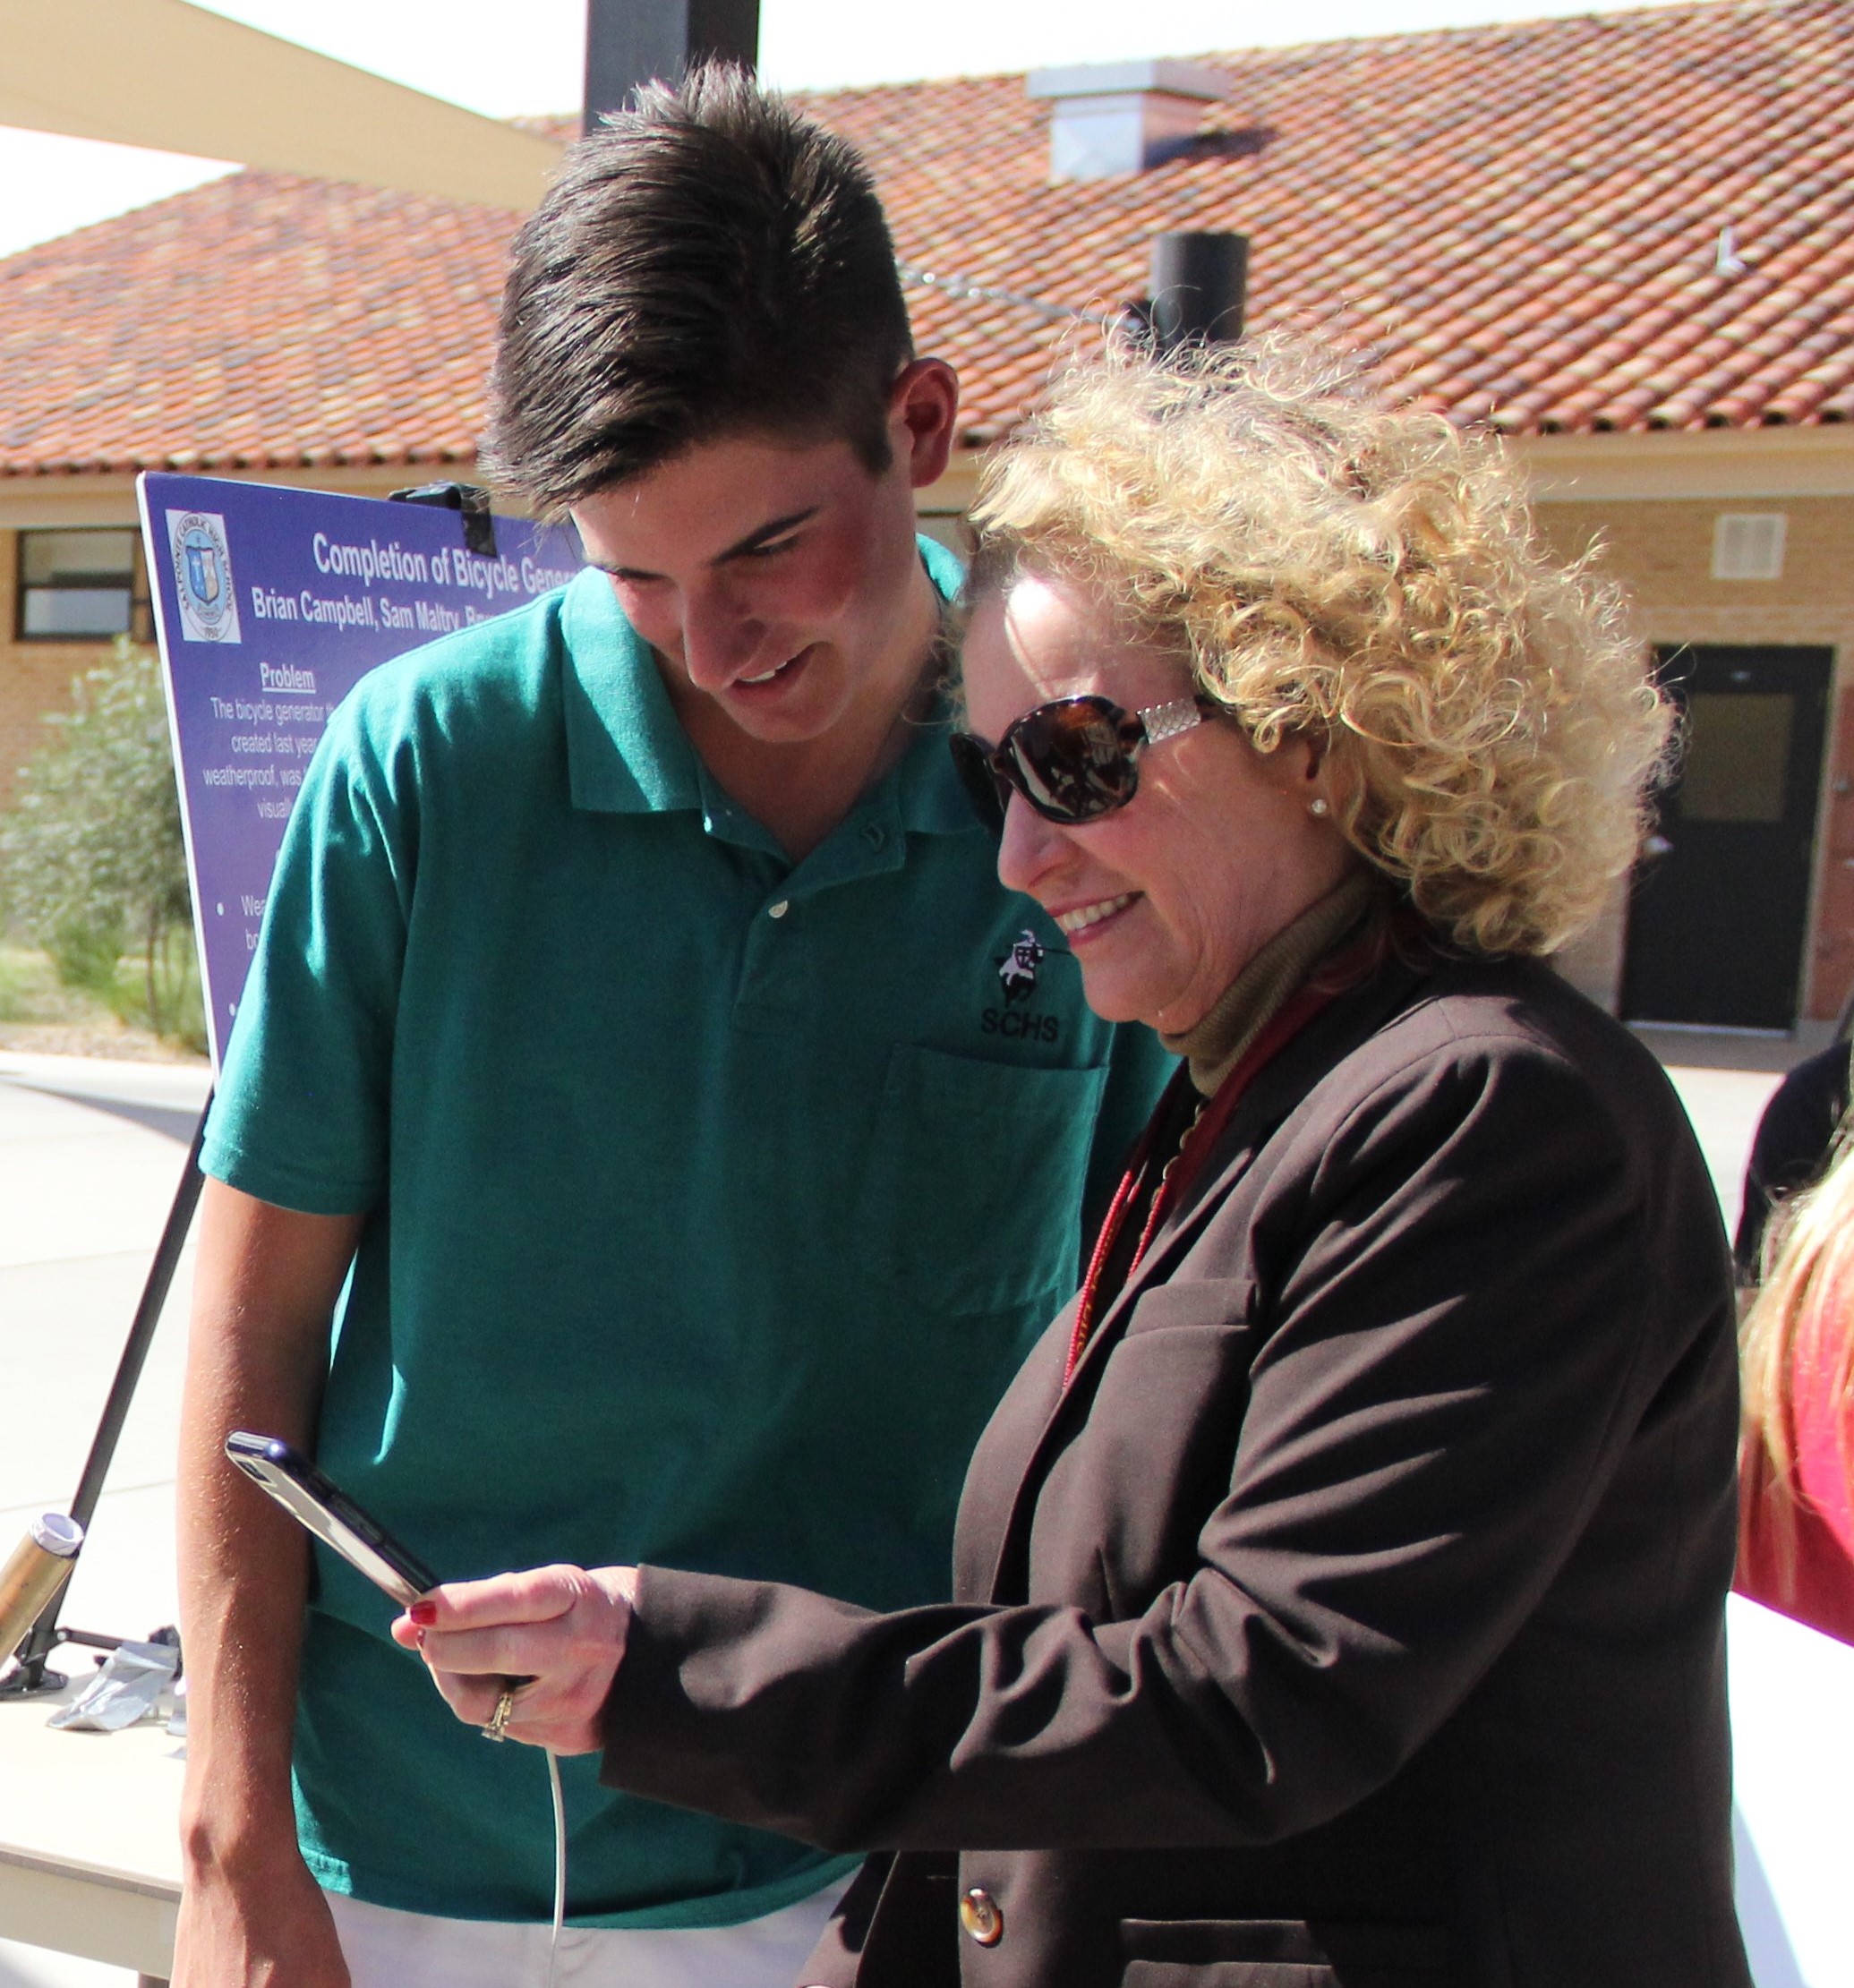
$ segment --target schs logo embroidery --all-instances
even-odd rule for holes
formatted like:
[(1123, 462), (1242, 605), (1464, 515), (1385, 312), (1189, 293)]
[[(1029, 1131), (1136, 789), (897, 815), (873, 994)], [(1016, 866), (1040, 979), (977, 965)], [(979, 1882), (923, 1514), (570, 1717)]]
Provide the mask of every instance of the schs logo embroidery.
[(167, 513), (174, 575), (184, 640), (238, 644), (242, 639), (223, 516), (218, 514), (170, 511)]
[(1060, 1025), (1057, 1016), (1026, 1012), (1026, 1007), (1037, 991), (1039, 969), (1047, 956), (1047, 948), (1026, 927), (994, 963), (1004, 996), (1004, 1009), (987, 1006), (980, 1017), (984, 1033), (1053, 1044), (1059, 1039)]
[(1047, 950), (1030, 929), (1024, 929), (1012, 943), (1009, 951), (995, 962), (1007, 1006), (1014, 1006), (1029, 1000), (1036, 990), (1038, 969), (1047, 956)]

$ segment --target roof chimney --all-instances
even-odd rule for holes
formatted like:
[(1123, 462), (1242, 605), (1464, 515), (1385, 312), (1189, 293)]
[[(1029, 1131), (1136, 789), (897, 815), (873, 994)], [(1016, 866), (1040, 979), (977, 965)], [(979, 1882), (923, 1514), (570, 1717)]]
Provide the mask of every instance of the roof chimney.
[(695, 64), (712, 56), (734, 61), (750, 69), (756, 64), (760, 0), (588, 0), (583, 130), (596, 130), (602, 113), (627, 110), (638, 86), (656, 79), (677, 83)]
[(1031, 71), (1026, 80), (1027, 95), (1052, 102), (1050, 168), (1053, 181), (1084, 180), (1141, 170), (1161, 163), (1186, 149), (1198, 133), (1207, 103), (1222, 100), (1228, 93), (1228, 79), (1222, 72), (1180, 60), (1157, 59)]
[(1151, 245), (1149, 300), (1145, 310), (1155, 341), (1163, 351), (1192, 340), (1220, 342), (1239, 340), (1243, 329), (1249, 243), (1245, 235), (1213, 232), (1174, 232), (1154, 235)]

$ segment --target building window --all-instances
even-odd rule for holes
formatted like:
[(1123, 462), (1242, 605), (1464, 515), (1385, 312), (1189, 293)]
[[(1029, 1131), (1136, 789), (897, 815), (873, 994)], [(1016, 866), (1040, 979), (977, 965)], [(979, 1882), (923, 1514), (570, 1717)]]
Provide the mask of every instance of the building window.
[(1718, 514), (1715, 522), (1711, 576), (1722, 580), (1776, 580), (1782, 576), (1787, 523), (1786, 514)]
[(138, 534), (132, 529), (23, 531), (19, 533), (18, 639), (74, 642), (105, 640), (124, 633), (147, 639), (149, 608), (145, 576), (138, 555)]

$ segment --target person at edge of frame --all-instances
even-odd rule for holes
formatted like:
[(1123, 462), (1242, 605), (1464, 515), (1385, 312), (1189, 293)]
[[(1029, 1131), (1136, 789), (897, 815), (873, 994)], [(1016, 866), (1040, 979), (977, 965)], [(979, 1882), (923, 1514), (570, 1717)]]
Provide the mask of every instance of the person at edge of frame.
[[(549, 1789), (534, 1758), (461, 1730), (387, 1632), (393, 1608), (236, 1477), (219, 1446), (240, 1425), (294, 1440), (440, 1574), (458, 1579), (533, 1560), (653, 1559), (824, 1588), (886, 1608), (943, 1598), (965, 1461), (1005, 1382), (1078, 1276), (1083, 1199), (1110, 1180), (1171, 1066), (1145, 1033), (1098, 1021), (1054, 922), (1000, 886), (945, 752), (940, 628), (958, 562), (915, 533), (913, 494), (944, 472), (957, 406), (953, 371), (913, 349), (884, 218), (857, 155), (730, 69), (706, 68), (582, 141), (516, 243), (502, 316), (486, 458), (543, 515), (571, 515), (593, 567), (560, 593), (374, 671), (334, 715), (294, 813), (211, 1117), (182, 1443), (181, 1571), (192, 1717), (175, 1988), (461, 1988), (541, 1977), (551, 1897)], [(573, 1979), (644, 1988), (742, 1988), (790, 1978), (818, 1935), (856, 1861), (601, 1788), (594, 1762), (566, 1762)]]

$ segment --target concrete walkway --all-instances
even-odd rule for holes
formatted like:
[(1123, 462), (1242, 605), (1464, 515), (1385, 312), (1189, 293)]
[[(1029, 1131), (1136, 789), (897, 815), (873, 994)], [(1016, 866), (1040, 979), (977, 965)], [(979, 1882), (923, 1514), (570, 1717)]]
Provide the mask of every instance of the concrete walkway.
[[(0, 1555), (10, 1550), (31, 1513), (69, 1505), (209, 1082), (205, 1069), (0, 1054)], [(158, 1333), (64, 1615), (73, 1625), (140, 1636), (175, 1616), (172, 1526), (174, 1448), (192, 1256), (189, 1250)], [(0, 1988), (132, 1988), (133, 1976), (116, 1969), (0, 1941)]]
[[(9, 1549), (31, 1512), (65, 1506), (75, 1485), (209, 1084), (204, 1069), (0, 1054), (0, 1554)], [(139, 1636), (174, 1618), (173, 1460), (191, 1250), (166, 1313), (64, 1617), (75, 1625)], [(1731, 1220), (1754, 1124), (1778, 1072), (1694, 1066), (1673, 1069)], [(131, 1988), (132, 1977), (120, 1971), (0, 1941), (0, 1988)]]

